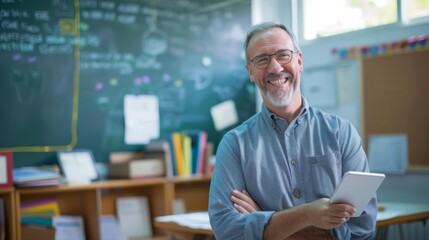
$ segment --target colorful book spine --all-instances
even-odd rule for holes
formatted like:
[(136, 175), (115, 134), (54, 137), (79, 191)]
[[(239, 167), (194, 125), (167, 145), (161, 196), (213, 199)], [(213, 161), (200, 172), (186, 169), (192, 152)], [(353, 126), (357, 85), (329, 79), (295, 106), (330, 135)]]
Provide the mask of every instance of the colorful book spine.
[(183, 146), (182, 144), (183, 149), (183, 153), (184, 157), (183, 156), (185, 169), (184, 175), (191, 175), (192, 173), (192, 155), (191, 146), (192, 142), (191, 137), (185, 134), (182, 134), (182, 140)]
[(173, 134), (172, 132), (173, 150), (174, 150), (176, 163), (177, 175), (181, 176), (185, 175), (185, 166), (183, 150), (182, 141), (182, 137), (180, 133), (178, 132), (174, 132)]

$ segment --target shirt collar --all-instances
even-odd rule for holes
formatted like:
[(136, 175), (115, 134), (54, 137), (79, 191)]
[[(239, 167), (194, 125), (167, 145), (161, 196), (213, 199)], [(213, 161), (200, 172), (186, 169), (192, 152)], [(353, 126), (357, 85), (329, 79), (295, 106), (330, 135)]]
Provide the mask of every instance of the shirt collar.
[[(262, 104), (261, 111), (262, 116), (266, 121), (268, 123), (274, 128), (276, 127), (277, 123), (276, 121), (279, 121), (280, 119), (284, 121), (284, 119), (283, 119), (270, 111), (265, 105), (266, 104)], [(302, 101), (303, 105), (301, 109), (299, 114), (292, 122), (296, 121), (299, 124), (308, 111), (309, 107), (309, 105), (307, 101), (304, 97), (302, 97)]]

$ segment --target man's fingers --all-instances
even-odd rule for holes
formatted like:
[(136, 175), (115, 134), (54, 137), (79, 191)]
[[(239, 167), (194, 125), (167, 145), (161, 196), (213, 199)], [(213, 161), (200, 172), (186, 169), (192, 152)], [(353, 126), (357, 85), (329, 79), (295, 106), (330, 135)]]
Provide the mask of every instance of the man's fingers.
[(249, 214), (247, 213), (249, 213), (246, 209), (241, 206), (237, 204), (235, 204), (233, 205), (235, 209), (241, 213)]
[(234, 196), (231, 196), (231, 199), (235, 204), (236, 205), (240, 206), (241, 209), (245, 209), (247, 212), (251, 211), (251, 205), (245, 201)]

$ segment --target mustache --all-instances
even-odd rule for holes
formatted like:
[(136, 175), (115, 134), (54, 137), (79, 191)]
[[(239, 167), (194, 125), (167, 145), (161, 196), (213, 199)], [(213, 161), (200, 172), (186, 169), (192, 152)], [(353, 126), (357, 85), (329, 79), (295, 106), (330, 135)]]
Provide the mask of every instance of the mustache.
[(286, 78), (291, 78), (292, 76), (292, 74), (288, 72), (282, 72), (277, 74), (273, 73), (270, 74), (264, 78), (265, 81), (269, 81), (277, 79)]

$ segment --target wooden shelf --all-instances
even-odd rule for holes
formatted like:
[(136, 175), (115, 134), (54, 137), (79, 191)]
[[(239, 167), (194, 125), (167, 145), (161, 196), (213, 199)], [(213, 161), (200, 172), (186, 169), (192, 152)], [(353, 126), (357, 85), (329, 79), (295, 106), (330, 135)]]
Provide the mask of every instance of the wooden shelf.
[(5, 224), (6, 222), (5, 228), (6, 232), (5, 233), (5, 239), (16, 239), (17, 226), (14, 224), (16, 219), (16, 213), (15, 211), (17, 202), (16, 204), (15, 193), (14, 195), (15, 189), (13, 188), (0, 188), (0, 198), (3, 199), (4, 206), (3, 207), (4, 212), (5, 216)]
[(19, 206), (24, 202), (53, 197), (57, 200), (62, 215), (77, 215), (83, 217), (85, 229), (86, 239), (100, 239), (100, 234), (99, 217), (103, 215), (116, 215), (116, 202), (118, 198), (130, 196), (143, 196), (148, 197), (154, 235), (152, 239), (157, 240), (168, 239), (165, 233), (155, 226), (153, 219), (158, 216), (173, 214), (173, 205), (175, 197), (183, 199), (186, 206), (187, 211), (208, 210), (208, 193), (211, 179), (210, 176), (190, 176), (188, 177), (176, 177), (169, 179), (163, 177), (134, 180), (111, 180), (96, 182), (90, 184), (80, 185), (64, 185), (52, 187), (22, 188), (0, 189), (0, 195), (5, 201), (5, 209), (12, 209), (6, 213), (7, 217), (8, 226), (6, 239), (22, 240), (22, 230), (20, 222), (20, 215)]

